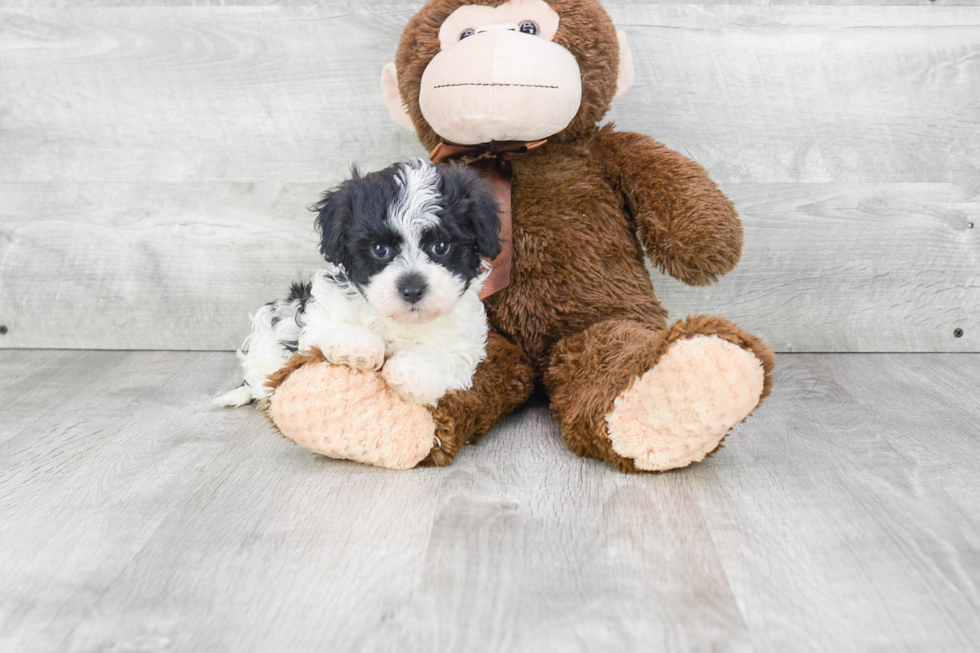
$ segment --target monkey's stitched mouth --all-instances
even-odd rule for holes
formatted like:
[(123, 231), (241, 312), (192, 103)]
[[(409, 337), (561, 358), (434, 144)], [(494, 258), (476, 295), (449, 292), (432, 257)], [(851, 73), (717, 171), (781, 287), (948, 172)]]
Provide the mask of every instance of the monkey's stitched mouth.
[(526, 84), (512, 83), (456, 83), (452, 84), (446, 84), (435, 86), (434, 89), (441, 89), (445, 88), (470, 86), (483, 87), (487, 86), (492, 87), (515, 87), (534, 88), (551, 89), (556, 90), (560, 87), (551, 85)]

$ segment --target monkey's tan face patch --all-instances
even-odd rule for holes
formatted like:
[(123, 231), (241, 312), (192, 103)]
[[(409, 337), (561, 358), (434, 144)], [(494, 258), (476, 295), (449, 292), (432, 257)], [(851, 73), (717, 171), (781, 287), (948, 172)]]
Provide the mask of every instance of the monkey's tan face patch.
[(569, 50), (553, 41), (559, 27), (559, 15), (543, 0), (511, 0), (497, 7), (467, 5), (456, 10), (444, 23), (440, 32), (442, 50), (431, 61), (422, 75), (418, 106), (429, 126), (444, 140), (461, 144), (475, 144), (493, 141), (531, 141), (547, 138), (564, 130), (579, 112), (582, 96), (581, 72), (575, 57)]
[(575, 57), (566, 49), (556, 43), (507, 29), (478, 33), (434, 57), (422, 76), (419, 103), (423, 117), (438, 135), (448, 141), (466, 145), (497, 141), (530, 141), (547, 138), (564, 130), (580, 110), (582, 92), (581, 74)]
[(462, 36), (470, 31), (476, 33), (485, 28), (493, 26), (514, 25), (519, 32), (521, 25), (528, 21), (534, 23), (538, 29), (536, 37), (549, 41), (553, 41), (558, 30), (560, 19), (558, 14), (543, 0), (511, 0), (497, 7), (474, 5), (465, 5), (454, 11), (441, 27), (439, 36), (442, 51), (448, 50), (462, 40)]

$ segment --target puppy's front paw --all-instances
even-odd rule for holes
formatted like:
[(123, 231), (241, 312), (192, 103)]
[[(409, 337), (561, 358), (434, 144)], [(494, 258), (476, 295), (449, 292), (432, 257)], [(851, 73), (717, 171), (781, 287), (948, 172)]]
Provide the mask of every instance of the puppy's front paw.
[(447, 384), (436, 371), (414, 356), (402, 356), (396, 355), (387, 362), (382, 371), (382, 375), (389, 387), (399, 395), (408, 400), (425, 405), (435, 406), (438, 402), (447, 392)]
[(381, 369), (384, 364), (385, 356), (385, 341), (378, 335), (369, 331), (365, 331), (333, 343), (329, 348), (323, 350), (324, 357), (331, 363), (347, 366), (358, 371), (375, 371)]

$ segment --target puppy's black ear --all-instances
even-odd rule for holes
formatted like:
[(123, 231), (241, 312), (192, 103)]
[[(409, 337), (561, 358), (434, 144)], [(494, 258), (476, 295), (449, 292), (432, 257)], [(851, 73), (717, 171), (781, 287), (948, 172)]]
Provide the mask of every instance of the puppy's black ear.
[(499, 216), (500, 208), (496, 199), (489, 189), (486, 183), (478, 175), (474, 175), (475, 186), (471, 193), (472, 202), (470, 212), (473, 227), (476, 238), (475, 245), (480, 256), (492, 260), (499, 256), (502, 250), (502, 245), (499, 235), (501, 224)]
[(442, 170), (443, 186), (442, 190), (450, 205), (458, 207), (465, 216), (467, 230), (474, 236), (476, 250), (480, 256), (491, 260), (499, 256), (502, 249), (499, 237), (500, 223), (498, 204), (486, 181), (473, 169), (458, 165), (450, 165)]
[[(318, 203), (309, 208), (316, 213), (315, 226), (320, 235), (320, 249), (321, 253), (327, 261), (339, 265), (345, 265), (346, 255), (345, 236), (352, 212), (350, 190), (346, 182), (334, 190), (326, 192)], [(358, 178), (356, 169), (353, 169), (354, 178)]]

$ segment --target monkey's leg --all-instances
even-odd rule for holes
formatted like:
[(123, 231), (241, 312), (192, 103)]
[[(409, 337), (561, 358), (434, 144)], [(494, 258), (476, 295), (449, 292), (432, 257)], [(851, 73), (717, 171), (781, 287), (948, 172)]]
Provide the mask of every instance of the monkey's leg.
[(519, 407), (529, 399), (534, 389), (534, 372), (531, 362), (519, 347), (491, 328), (488, 339), (486, 357), (476, 369), (471, 390), (447, 394), (432, 413), (436, 426), (437, 443), (422, 465), (445, 466), (452, 463), (463, 444), (474, 443), (484, 436), (502, 419)]
[(716, 451), (731, 428), (746, 418), (770, 392), (773, 354), (760, 340), (720, 317), (700, 316), (681, 321), (661, 331), (640, 322), (618, 319), (600, 322), (557, 343), (551, 351), (544, 381), (567, 444), (576, 454), (608, 461), (623, 472), (662, 471), (685, 467)]
[(395, 469), (406, 469), (422, 464), (442, 466), (451, 463), (464, 443), (474, 442), (484, 435), (501, 419), (525, 402), (532, 393), (534, 376), (530, 362), (518, 347), (492, 330), (488, 338), (487, 357), (476, 370), (472, 389), (444, 396), (435, 410), (402, 399), (389, 389), (379, 374), (355, 372), (347, 367), (329, 364), (317, 348), (307, 354), (298, 354), (269, 380), (271, 395), (262, 408), (283, 435), (311, 451), (330, 457)]

